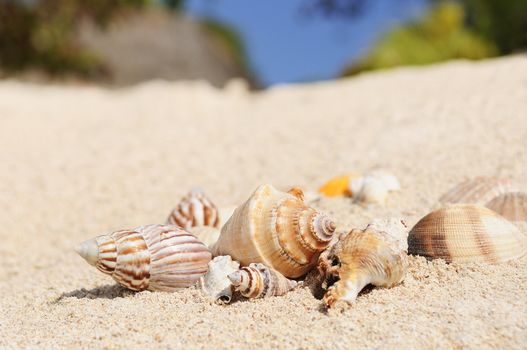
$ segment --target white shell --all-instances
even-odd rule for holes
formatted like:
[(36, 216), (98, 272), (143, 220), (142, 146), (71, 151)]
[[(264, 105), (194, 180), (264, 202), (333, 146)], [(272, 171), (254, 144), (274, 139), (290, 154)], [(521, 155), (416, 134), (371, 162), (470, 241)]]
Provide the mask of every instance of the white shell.
[(220, 304), (229, 304), (232, 298), (233, 288), (231, 281), (227, 276), (239, 270), (239, 263), (232, 260), (230, 256), (218, 256), (208, 263), (208, 271), (200, 280), (203, 293), (213, 301)]
[(99, 236), (81, 243), (76, 249), (79, 255), (102, 272), (109, 275), (120, 284), (127, 288), (138, 291), (147, 289), (155, 291), (173, 291), (177, 289), (187, 287), (197, 282), (201, 276), (207, 272), (207, 264), (211, 258), (211, 253), (197, 238), (175, 225), (147, 225), (128, 230), (117, 231), (111, 234)]
[(400, 190), (400, 184), (397, 178), (393, 175), (382, 170), (374, 170), (363, 176), (351, 179), (349, 185), (349, 191), (354, 199), (362, 203), (369, 204), (384, 204), (389, 193), (390, 192)]

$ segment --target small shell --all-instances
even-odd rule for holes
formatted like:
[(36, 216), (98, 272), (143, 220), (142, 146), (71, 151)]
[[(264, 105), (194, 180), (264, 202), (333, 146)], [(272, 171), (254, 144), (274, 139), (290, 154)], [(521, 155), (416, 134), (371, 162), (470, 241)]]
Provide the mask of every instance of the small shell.
[(308, 206), (299, 198), (303, 197), (298, 190), (294, 190), (293, 194), (279, 191), (269, 185), (261, 185), (244, 204), (237, 208), (233, 215), (222, 228), (219, 239), (212, 249), (214, 256), (223, 255), (229, 255), (243, 266), (253, 263), (262, 263), (277, 270), (285, 276), (291, 278), (296, 278), (304, 275), (315, 266), (319, 255), (328, 245), (332, 239), (335, 228), (335, 224), (325, 215)]
[(515, 187), (512, 185), (510, 180), (506, 178), (488, 177), (482, 176), (466, 180), (453, 187), (450, 190), (440, 197), (439, 202), (443, 204), (455, 204), (459, 203), (466, 204), (471, 204), (484, 205), (495, 197), (505, 193), (515, 191)]
[(455, 262), (466, 263), (470, 262), (487, 263), (499, 263), (518, 258), (524, 255), (527, 251), (527, 243), (526, 236), (519, 231), (517, 227), (498, 214), (487, 208), (469, 204), (457, 204), (442, 208), (429, 214), (420, 220), (411, 230), (408, 241), (410, 254), (420, 255), (430, 258), (441, 258), (449, 262)]
[(175, 225), (148, 225), (129, 230), (121, 230), (108, 235), (103, 235), (81, 243), (76, 249), (79, 255), (102, 272), (109, 275), (121, 285), (132, 290), (172, 291), (189, 286), (197, 282), (201, 276), (207, 272), (207, 265), (211, 258), (211, 252), (194, 236)]
[(220, 226), (220, 219), (217, 208), (205, 195), (201, 188), (194, 188), (183, 198), (177, 206), (170, 214), (166, 223), (169, 224), (177, 225), (186, 230), (188, 230), (192, 227), (201, 226), (209, 226), (219, 228)]
[(351, 180), (349, 184), (349, 191), (351, 192), (354, 199), (362, 203), (369, 204), (384, 204), (389, 193), (389, 192), (398, 191), (401, 187), (399, 181), (394, 175), (382, 170), (374, 170), (361, 177)]
[(322, 186), (320, 187), (318, 191), (326, 196), (330, 197), (339, 196), (351, 196), (352, 194), (349, 188), (350, 181), (356, 178), (360, 177), (360, 175), (356, 173), (351, 173), (344, 175), (335, 177), (331, 179)]
[(244, 267), (228, 276), (236, 291), (238, 291), (244, 296), (248, 298), (260, 298), (283, 295), (297, 286), (298, 282), (288, 279), (281, 274), (279, 272), (259, 263), (251, 263), (248, 267)]
[(487, 203), (485, 206), (501, 215), (507, 219), (514, 222), (527, 222), (527, 193), (517, 192), (511, 192), (496, 197)]
[(380, 287), (391, 287), (401, 282), (404, 278), (407, 267), (407, 252), (404, 248), (407, 234), (404, 224), (398, 218), (389, 220), (377, 221), (367, 226), (365, 230), (354, 229), (347, 234), (342, 235), (337, 243), (320, 256), (318, 268), (320, 273), (326, 280), (324, 287), (329, 287), (324, 296), (324, 301), (328, 307), (332, 307), (337, 301), (353, 302), (358, 294), (366, 285), (370, 284)]
[(203, 293), (217, 303), (222, 304), (229, 304), (232, 298), (233, 287), (228, 275), (229, 275), (239, 270), (239, 263), (232, 260), (230, 256), (218, 256), (208, 263), (208, 271), (200, 280)]

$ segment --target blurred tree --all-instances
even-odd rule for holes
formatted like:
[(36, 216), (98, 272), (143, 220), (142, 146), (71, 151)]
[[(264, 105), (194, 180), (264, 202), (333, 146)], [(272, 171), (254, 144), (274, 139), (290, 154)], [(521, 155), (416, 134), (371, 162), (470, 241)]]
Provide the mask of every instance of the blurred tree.
[[(364, 70), (395, 66), (396, 65), (430, 63), (453, 58), (467, 58), (474, 59), (506, 54), (527, 49), (527, 0), (429, 0), (432, 5), (431, 12), (422, 21), (415, 21), (386, 33), (366, 57), (345, 70), (345, 74), (354, 74)], [(366, 0), (306, 0), (306, 8), (313, 12), (328, 16), (350, 18), (361, 15), (366, 11), (371, 2)]]
[(0, 66), (7, 72), (19, 71), (28, 68), (39, 68), (54, 74), (73, 72), (86, 76), (100, 75), (104, 70), (104, 65), (94, 56), (76, 44), (74, 37), (77, 21), (84, 18), (91, 18), (100, 25), (105, 25), (109, 19), (119, 11), (128, 8), (138, 8), (147, 5), (151, 0), (40, 0), (32, 1), (0, 0)]
[(362, 71), (393, 67), (401, 65), (415, 65), (428, 64), (455, 58), (479, 59), (497, 55), (498, 51), (492, 43), (484, 38), (475, 34), (464, 27), (464, 13), (463, 8), (460, 4), (452, 2), (443, 2), (436, 5), (427, 16), (420, 20), (390, 31), (383, 36), (366, 56), (345, 69), (342, 75), (352, 75)]

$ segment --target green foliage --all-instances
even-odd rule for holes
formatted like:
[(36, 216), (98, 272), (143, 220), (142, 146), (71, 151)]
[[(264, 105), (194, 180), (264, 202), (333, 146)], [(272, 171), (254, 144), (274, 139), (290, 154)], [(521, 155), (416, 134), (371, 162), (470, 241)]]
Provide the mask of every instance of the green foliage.
[(501, 54), (506, 54), (527, 48), (527, 0), (463, 0), (468, 14), (468, 26), (476, 32), (488, 40), (496, 44)]
[(227, 25), (215, 21), (210, 19), (208, 19), (201, 22), (207, 32), (220, 43), (228, 54), (232, 57), (236, 64), (244, 69), (248, 67), (248, 62), (244, 45), (242, 39), (237, 31)]
[(73, 73), (85, 76), (101, 75), (104, 71), (104, 65), (94, 56), (80, 47), (75, 41), (75, 26), (79, 19), (88, 17), (94, 19), (98, 24), (103, 25), (120, 10), (127, 8), (138, 8), (147, 5), (150, 1), (146, 0), (39, 0), (30, 5), (20, 1), (12, 0), (0, 0), (0, 64), (3, 70), (10, 72), (22, 70), (28, 68), (39, 68), (52, 74)]
[(497, 55), (498, 51), (494, 44), (464, 27), (465, 12), (461, 4), (453, 2), (441, 2), (433, 7), (429, 14), (419, 21), (394, 29), (383, 36), (369, 54), (358, 62), (345, 70), (343, 75), (351, 75), (362, 71), (393, 67), (401, 65), (417, 65), (428, 64), (455, 58), (479, 59)]

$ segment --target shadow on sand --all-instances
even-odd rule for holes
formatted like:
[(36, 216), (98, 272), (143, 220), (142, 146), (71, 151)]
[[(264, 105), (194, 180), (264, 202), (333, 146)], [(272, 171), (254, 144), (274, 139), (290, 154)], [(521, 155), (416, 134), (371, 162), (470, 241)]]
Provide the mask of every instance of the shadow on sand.
[(88, 299), (107, 299), (122, 298), (134, 294), (135, 292), (127, 289), (118, 285), (117, 283), (113, 285), (107, 285), (95, 288), (88, 290), (84, 288), (78, 289), (70, 292), (64, 293), (58, 297), (55, 301), (56, 304), (67, 298)]

